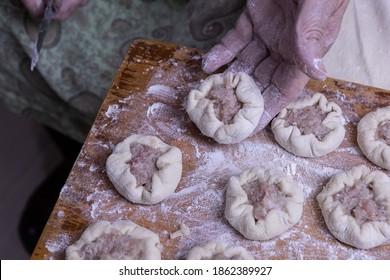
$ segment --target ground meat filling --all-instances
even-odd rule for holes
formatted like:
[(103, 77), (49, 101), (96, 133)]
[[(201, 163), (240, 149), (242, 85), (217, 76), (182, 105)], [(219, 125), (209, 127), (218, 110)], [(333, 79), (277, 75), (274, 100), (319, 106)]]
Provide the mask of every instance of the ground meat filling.
[(390, 146), (390, 120), (389, 120), (382, 122), (378, 127), (376, 133), (376, 140), (381, 140), (385, 142), (386, 144)]
[(152, 176), (158, 169), (156, 165), (157, 159), (164, 153), (160, 151), (149, 146), (138, 143), (133, 143), (129, 145), (132, 158), (126, 163), (130, 165), (130, 172), (135, 176), (138, 187), (143, 187), (150, 192), (152, 189)]
[(343, 190), (339, 192), (334, 195), (334, 200), (340, 201), (343, 206), (345, 210), (346, 214), (353, 216), (358, 224), (361, 225), (366, 222), (375, 221), (385, 221), (389, 218), (386, 212), (386, 205), (384, 200), (376, 197), (374, 192), (373, 192), (371, 183), (367, 183), (362, 180), (358, 180), (353, 186), (346, 186)]
[(111, 260), (130, 259), (137, 260), (142, 259), (144, 254), (143, 251), (142, 241), (138, 239), (133, 238), (125, 234), (121, 234), (118, 230), (108, 234), (104, 234), (100, 236), (90, 243), (83, 245), (78, 253), (82, 259), (89, 260)]
[(227, 256), (223, 253), (215, 253), (217, 254), (213, 254), (210, 258), (203, 258), (203, 260), (244, 260), (244, 258), (239, 255), (234, 255), (230, 257)]
[(235, 89), (223, 87), (217, 87), (219, 88), (212, 89), (209, 93), (208, 99), (214, 100), (213, 105), (217, 118), (225, 124), (231, 124), (236, 113), (241, 109), (243, 104), (238, 100), (234, 90)]
[(273, 209), (283, 209), (285, 204), (285, 196), (276, 185), (272, 184), (268, 184), (263, 182), (253, 181), (255, 182), (248, 183), (242, 186), (243, 190), (247, 193), (249, 203), (254, 206), (253, 213), (255, 220), (264, 220), (268, 212)]
[(296, 126), (300, 130), (303, 135), (313, 134), (317, 139), (321, 141), (331, 130), (322, 124), (323, 120), (327, 117), (327, 113), (322, 111), (319, 107), (308, 106), (301, 109), (296, 109), (288, 110), (287, 115), (285, 119), (286, 123), (285, 122), (285, 127), (292, 126)]

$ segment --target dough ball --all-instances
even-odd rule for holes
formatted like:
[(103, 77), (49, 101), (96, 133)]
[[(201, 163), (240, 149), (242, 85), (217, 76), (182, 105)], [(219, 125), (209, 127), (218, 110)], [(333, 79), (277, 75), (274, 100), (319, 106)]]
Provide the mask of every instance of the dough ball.
[(190, 250), (187, 256), (187, 260), (254, 260), (253, 256), (244, 248), (240, 246), (231, 246), (221, 241), (213, 240), (200, 245), (195, 247)]
[(375, 247), (381, 244), (390, 238), (390, 180), (386, 174), (380, 171), (370, 171), (365, 165), (360, 165), (348, 171), (339, 173), (333, 176), (322, 191), (316, 196), (323, 216), (327, 226), (332, 234), (340, 241), (360, 249), (367, 249)]
[(154, 136), (142, 135), (135, 134), (128, 137), (116, 146), (106, 162), (107, 175), (120, 194), (133, 203), (146, 204), (155, 204), (162, 201), (174, 192), (181, 178), (182, 170), (182, 156), (181, 151), (177, 148), (166, 144), (158, 138)]
[(80, 239), (66, 249), (66, 259), (71, 260), (132, 260), (161, 260), (161, 245), (157, 234), (130, 221), (121, 220), (111, 223), (107, 221), (99, 221), (92, 224), (87, 227), (81, 236)]
[(254, 168), (245, 171), (238, 176), (231, 176), (226, 186), (226, 201), (225, 216), (229, 223), (247, 239), (256, 240), (267, 240), (281, 234), (286, 231), (294, 225), (301, 219), (303, 208), (303, 193), (301, 189), (296, 187), (292, 179), (283, 172), (275, 170), (267, 170), (259, 168)]
[(271, 128), (277, 142), (286, 150), (295, 155), (303, 157), (317, 157), (325, 155), (337, 149), (344, 139), (345, 134), (345, 130), (343, 126), (343, 121), (341, 108), (336, 104), (332, 102), (328, 102), (324, 95), (317, 93), (316, 94), (290, 104), (275, 117), (271, 124)]
[(360, 148), (365, 156), (373, 163), (385, 169), (390, 170), (390, 106), (386, 106), (388, 107), (379, 108), (376, 110), (365, 115), (360, 121), (357, 128), (357, 141)]
[(187, 104), (187, 112), (192, 121), (196, 124), (202, 133), (207, 136), (222, 144), (230, 144), (240, 142), (252, 134), (258, 123), (263, 112), (264, 108), (263, 98), (259, 89), (251, 77), (242, 72), (236, 74), (230, 73), (211, 75), (204, 80), (197, 89), (192, 90), (189, 94)]

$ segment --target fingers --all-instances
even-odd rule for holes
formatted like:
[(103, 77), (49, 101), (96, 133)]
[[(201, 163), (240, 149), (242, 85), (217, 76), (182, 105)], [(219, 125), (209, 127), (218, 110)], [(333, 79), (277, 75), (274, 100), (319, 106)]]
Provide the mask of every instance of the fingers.
[(313, 0), (303, 1), (299, 6), (297, 19), (295, 28), (296, 36), (296, 47), (297, 53), (295, 58), (295, 63), (300, 67), (301, 71), (310, 77), (317, 80), (326, 80), (326, 70), (323, 61), (323, 57), (326, 52), (325, 41), (325, 34), (326, 18), (325, 11), (323, 11), (323, 3), (319, 3), (321, 8), (316, 7)]
[(253, 75), (253, 77), (255, 80), (257, 85), (260, 89), (263, 92), (271, 83), (272, 78), (276, 70), (280, 64), (280, 61), (279, 61), (275, 59), (270, 56), (263, 60), (258, 66), (255, 71)]
[(324, 56), (323, 51), (321, 51), (322, 47), (316, 42), (312, 42), (305, 47), (301, 47), (301, 49), (306, 49), (298, 57), (296, 60), (296, 64), (299, 66), (301, 71), (311, 78), (316, 80), (323, 81), (327, 78), (327, 72), (324, 64), (323, 57)]
[(44, 12), (45, 4), (42, 0), (21, 0), (24, 5), (28, 11), (30, 15), (33, 19), (38, 19), (42, 17)]
[(299, 65), (300, 69), (310, 77), (317, 80), (326, 80), (326, 70), (323, 61), (323, 57), (328, 51), (333, 44), (338, 34), (341, 24), (342, 18), (348, 5), (349, 0), (332, 0), (328, 1), (316, 0), (303, 0), (298, 7), (298, 10), (295, 30), (296, 42), (296, 47), (297, 53), (295, 59), (295, 63)]
[(86, 4), (90, 1), (88, 0), (58, 0), (56, 1), (60, 3), (60, 7), (58, 11), (53, 15), (53, 19), (60, 20), (64, 21), (65, 20), (69, 18), (79, 6), (87, 5)]
[(264, 100), (264, 112), (254, 133), (255, 133), (266, 127), (271, 120), (285, 107), (296, 99), (303, 90), (307, 83), (309, 78), (293, 64), (285, 61), (277, 68), (274, 74), (270, 85), (265, 90), (262, 95)]
[[(68, 19), (79, 6), (86, 5), (90, 0), (53, 0), (53, 6), (59, 9), (53, 14), (53, 19), (60, 20), (64, 20)], [(46, 1), (40, 0), (21, 0), (32, 18), (39, 19), (43, 17), (46, 4), (45, 6)]]
[(240, 72), (244, 72), (248, 74), (248, 75), (252, 75), (256, 68), (259, 63), (268, 55), (268, 51), (264, 44), (258, 40), (253, 40), (245, 47), (237, 57), (233, 64), (226, 70), (234, 73)]
[(228, 32), (225, 36), (221, 41), (221, 43), (212, 48), (205, 56), (202, 63), (202, 67), (203, 71), (210, 74), (222, 66), (230, 62), (252, 41), (253, 33), (253, 28), (252, 23), (247, 12), (243, 12), (243, 13), (239, 18), (234, 28)]

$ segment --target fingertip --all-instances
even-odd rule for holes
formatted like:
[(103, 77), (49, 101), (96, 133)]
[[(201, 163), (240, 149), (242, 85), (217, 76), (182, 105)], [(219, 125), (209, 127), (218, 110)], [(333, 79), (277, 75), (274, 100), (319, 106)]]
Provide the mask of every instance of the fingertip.
[(203, 59), (202, 62), (202, 70), (206, 73), (210, 74), (214, 72), (218, 67), (219, 63), (218, 54), (219, 53), (218, 48), (219, 48), (218, 45), (214, 47), (211, 50), (205, 54)]
[(216, 58), (210, 58), (210, 55), (207, 54), (203, 59), (202, 62), (202, 69), (205, 73), (209, 74), (213, 73), (216, 69), (214, 65), (215, 64), (213, 60)]
[(299, 63), (298, 64), (301, 71), (311, 78), (319, 81), (323, 81), (326, 80), (327, 76), (327, 72), (322, 58), (318, 57), (315, 57), (311, 59), (309, 58), (305, 58)]
[(326, 80), (327, 79), (327, 75), (321, 75), (314, 78), (315, 79), (322, 82)]
[(204, 72), (208, 73), (212, 73), (224, 65), (228, 64), (230, 62), (235, 58), (235, 54), (233, 53), (227, 48), (220, 44), (212, 48), (204, 57), (202, 63), (202, 68)]
[(325, 81), (327, 78), (327, 74), (323, 72), (315, 71), (311, 71), (307, 73), (305, 73), (309, 78), (319, 81)]
[(313, 68), (312, 74), (312, 78), (316, 79), (317, 80), (324, 81), (327, 77), (327, 72), (322, 58), (314, 58), (312, 62)]

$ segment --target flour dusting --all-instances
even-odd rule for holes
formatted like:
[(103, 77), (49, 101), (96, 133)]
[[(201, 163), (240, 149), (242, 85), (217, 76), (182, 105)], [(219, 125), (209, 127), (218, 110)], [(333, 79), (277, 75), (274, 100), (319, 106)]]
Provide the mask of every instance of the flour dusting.
[(64, 234), (60, 234), (55, 241), (49, 240), (46, 242), (45, 246), (48, 251), (52, 253), (54, 253), (60, 251), (65, 250), (70, 242), (71, 238), (71, 236), (63, 233)]
[(105, 114), (106, 116), (110, 118), (113, 115), (118, 111), (119, 107), (117, 104), (112, 104), (114, 105), (109, 105), (108, 109)]
[(60, 218), (64, 218), (65, 216), (65, 215), (64, 211), (58, 211), (57, 213), (57, 217)]
[[(258, 259), (363, 259), (390, 258), (386, 253), (364, 250), (358, 250), (341, 243), (332, 236), (326, 226), (316, 200), (316, 196), (326, 184), (332, 176), (351, 167), (346, 159), (361, 162), (365, 160), (355, 142), (351, 143), (347, 138), (336, 151), (320, 158), (301, 158), (293, 155), (279, 146), (268, 128), (239, 143), (231, 145), (221, 145), (201, 135), (191, 122), (185, 112), (185, 99), (188, 93), (200, 80), (182, 65), (171, 61), (160, 61), (161, 65), (167, 62), (177, 66), (169, 71), (158, 69), (150, 69), (153, 75), (144, 92), (134, 92), (116, 103), (110, 105), (102, 117), (106, 118), (102, 126), (91, 130), (94, 141), (87, 147), (93, 151), (88, 154), (91, 158), (80, 157), (75, 165), (84, 175), (81, 188), (78, 178), (71, 177), (61, 191), (64, 200), (73, 201), (83, 205), (76, 213), (88, 223), (102, 219), (113, 221), (127, 219), (144, 226), (158, 234), (164, 247), (162, 254), (163, 259), (184, 259), (191, 248), (207, 241), (217, 239), (232, 245), (242, 245)], [(126, 134), (120, 130), (113, 120), (125, 122), (123, 115), (128, 112), (129, 123), (137, 125), (133, 129), (140, 133), (158, 136), (164, 141), (181, 149), (183, 153), (183, 174), (178, 187), (172, 195), (160, 203), (153, 205), (139, 205), (131, 203), (119, 194), (107, 177), (104, 166), (106, 157), (101, 157), (101, 152), (108, 152), (115, 147), (111, 140), (103, 141), (101, 135), (111, 135), (119, 141), (118, 133)], [(284, 233), (268, 241), (256, 241), (248, 240), (230, 226), (224, 216), (225, 198), (225, 186), (230, 176), (238, 175), (245, 170), (254, 167), (281, 170), (291, 177), (297, 186), (303, 190), (305, 200), (302, 219), (293, 227)], [(55, 241), (46, 241), (46, 248), (53, 253), (63, 252), (70, 243), (71, 237), (65, 234), (60, 234)], [(185, 224), (191, 233), (185, 238), (169, 239), (170, 234), (176, 232), (179, 224)], [(345, 95), (339, 91), (333, 94), (333, 98), (343, 103), (348, 101)], [(344, 124), (352, 125), (350, 118), (355, 118), (350, 111), (346, 111)], [(143, 106), (143, 113), (130, 115), (133, 106)], [(205, 66), (209, 68), (216, 58), (210, 55)], [(63, 218), (59, 211), (56, 217)], [(136, 103), (141, 97), (143, 102)], [(125, 133), (134, 133), (130, 129)]]

